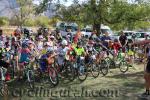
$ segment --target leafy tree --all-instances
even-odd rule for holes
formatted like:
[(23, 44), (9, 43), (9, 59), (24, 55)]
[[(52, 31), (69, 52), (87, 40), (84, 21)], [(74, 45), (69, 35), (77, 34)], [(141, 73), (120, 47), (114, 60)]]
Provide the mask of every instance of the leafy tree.
[(28, 18), (33, 17), (33, 12), (34, 8), (33, 4), (33, 0), (17, 0), (18, 5), (19, 7), (14, 9), (15, 14), (14, 18), (15, 17), (14, 19), (16, 20), (16, 24), (21, 27), (22, 27), (22, 26), (26, 21)]
[[(64, 7), (66, 6), (59, 5), (58, 14), (61, 20), (69, 22), (75, 22), (79, 24), (81, 26), (89, 25), (93, 25), (93, 28), (97, 30), (98, 34), (99, 33), (101, 25), (101, 24), (105, 24), (111, 26), (113, 29), (118, 30), (124, 29), (127, 28), (131, 30), (134, 29), (145, 27), (149, 25), (150, 15), (150, 6), (149, 0), (139, 1), (141, 0), (135, 0), (132, 2), (128, 2), (128, 0), (87, 0), (87, 2), (80, 4), (79, 5), (78, 0), (74, 0), (75, 3), (68, 7)], [(48, 2), (46, 3), (46, 0), (45, 1), (44, 5), (45, 4), (49, 3)], [(57, 0), (59, 1), (61, 0)]]

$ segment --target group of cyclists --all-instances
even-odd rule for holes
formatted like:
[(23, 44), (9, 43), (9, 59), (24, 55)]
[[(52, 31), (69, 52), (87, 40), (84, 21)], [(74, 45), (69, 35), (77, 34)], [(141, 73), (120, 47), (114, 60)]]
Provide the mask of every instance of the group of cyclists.
[[(119, 38), (117, 39), (112, 40), (108, 32), (103, 33), (103, 35), (99, 35), (94, 31), (92, 35), (90, 37), (82, 35), (82, 34), (79, 29), (76, 34), (72, 34), (70, 30), (65, 37), (63, 36), (57, 28), (55, 31), (50, 31), (46, 28), (40, 28), (37, 32), (37, 34), (30, 34), (29, 31), (25, 31), (25, 32), (17, 28), (11, 36), (7, 36), (4, 34), (2, 29), (0, 29), (0, 66), (5, 68), (9, 71), (9, 68), (13, 66), (16, 70), (12, 70), (15, 72), (15, 78), (19, 80), (23, 80), (23, 73), (25, 69), (25, 65), (30, 63), (34, 68), (40, 70), (41, 73), (45, 73), (47, 71), (47, 67), (52, 65), (56, 66), (56, 62), (59, 67), (59, 72), (63, 72), (65, 67), (64, 64), (67, 60), (67, 64), (69, 62), (75, 62), (79, 65), (77, 66), (82, 66), (83, 64), (83, 56), (84, 58), (84, 63), (88, 63), (89, 64), (93, 62), (98, 63), (103, 59), (104, 59), (104, 56), (108, 57), (112, 56), (115, 58), (117, 57), (119, 52), (123, 53), (127, 56), (129, 65), (131, 65), (132, 67), (133, 60), (135, 56), (135, 49), (133, 43), (129, 43), (127, 38), (123, 32), (121, 30)], [(5, 81), (9, 81), (10, 80), (10, 76), (9, 72), (5, 72)], [(140, 45), (140, 48), (136, 51), (137, 53), (138, 51), (140, 59), (143, 49)], [(37, 58), (38, 60), (39, 66), (34, 67), (35, 61)], [(149, 55), (149, 46), (147, 46), (147, 52)], [(85, 70), (81, 67), (79, 70), (82, 72)], [(80, 67), (75, 67), (75, 69), (79, 68)], [(12, 65), (12, 61), (14, 62)], [(147, 69), (149, 68), (148, 66)]]

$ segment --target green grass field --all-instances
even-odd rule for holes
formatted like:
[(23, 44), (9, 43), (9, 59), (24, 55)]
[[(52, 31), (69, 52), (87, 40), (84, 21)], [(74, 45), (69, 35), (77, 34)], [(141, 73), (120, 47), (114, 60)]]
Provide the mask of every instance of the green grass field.
[[(44, 93), (40, 95), (36, 95), (31, 93), (31, 95), (28, 93), (27, 92), (28, 86), (24, 83), (26, 82), (18, 83), (14, 82), (10, 84), (9, 85), (9, 89), (11, 92), (8, 97), (9, 99), (7, 100), (145, 100), (143, 99), (139, 99), (139, 97), (138, 96), (142, 94), (144, 92), (144, 88), (143, 69), (144, 65), (140, 64), (142, 65), (135, 65), (135, 68), (130, 68), (128, 72), (124, 74), (123, 74), (118, 70), (120, 69), (112, 69), (108, 75), (104, 77), (101, 74), (98, 78), (94, 79), (94, 78), (89, 76), (85, 82), (81, 83), (77, 80), (72, 81), (74, 82), (69, 82), (64, 80), (60, 82), (60, 83), (57, 87), (53, 88), (50, 84), (42, 83), (36, 83), (36, 86), (41, 87), (42, 87), (45, 89), (50, 90), (50, 95), (44, 97)], [(22, 95), (20, 97), (16, 97), (12, 96), (12, 91), (16, 91), (20, 89), (21, 87), (22, 91)], [(60, 91), (61, 91), (64, 90), (69, 91), (69, 96), (66, 92), (66, 95), (60, 96)], [(112, 94), (108, 95), (104, 93), (109, 91), (106, 90), (111, 90), (116, 93), (111, 96)], [(20, 93), (16, 94), (18, 96), (19, 94)], [(2, 99), (0, 99), (0, 100), (4, 100)], [(81, 95), (82, 92), (82, 97)]]

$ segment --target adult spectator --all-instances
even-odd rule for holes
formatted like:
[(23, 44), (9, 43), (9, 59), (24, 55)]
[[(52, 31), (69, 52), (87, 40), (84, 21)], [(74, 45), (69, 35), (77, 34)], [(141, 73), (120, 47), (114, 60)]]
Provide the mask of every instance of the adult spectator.
[[(101, 39), (103, 46), (107, 47), (102, 49), (104, 50), (102, 51), (106, 51), (106, 48), (109, 49), (110, 45), (109, 45), (111, 41), (111, 39), (108, 32), (105, 32)], [(108, 55), (109, 55), (108, 51), (107, 54)]]
[(121, 45), (123, 53), (124, 51), (125, 53), (126, 48), (125, 50), (128, 40), (126, 36), (123, 31), (120, 32), (121, 34), (119, 38), (119, 41)]

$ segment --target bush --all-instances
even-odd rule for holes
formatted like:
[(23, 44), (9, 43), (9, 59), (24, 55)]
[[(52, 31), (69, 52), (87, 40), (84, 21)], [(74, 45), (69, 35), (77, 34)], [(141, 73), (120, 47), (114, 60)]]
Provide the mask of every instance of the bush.
[(35, 26), (35, 20), (33, 19), (27, 19), (24, 24), (24, 26), (30, 26), (28, 27)]
[(40, 16), (36, 18), (35, 22), (36, 26), (40, 26), (47, 27), (49, 26), (49, 18), (45, 16)]
[(9, 25), (9, 19), (5, 17), (0, 17), (0, 26), (5, 26)]

